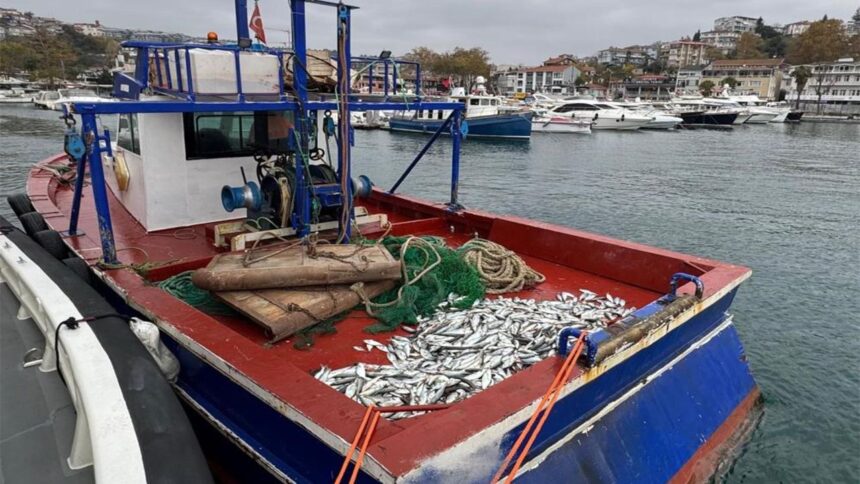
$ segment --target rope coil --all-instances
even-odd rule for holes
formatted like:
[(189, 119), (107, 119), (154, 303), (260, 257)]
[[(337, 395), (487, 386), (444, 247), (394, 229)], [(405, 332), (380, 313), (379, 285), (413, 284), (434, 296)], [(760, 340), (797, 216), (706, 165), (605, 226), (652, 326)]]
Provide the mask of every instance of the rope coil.
[(531, 268), (515, 253), (501, 245), (484, 239), (476, 238), (463, 245), (459, 250), (465, 261), (476, 269), (486, 286), (486, 292), (490, 294), (497, 294), (521, 291), (525, 288), (530, 288), (545, 281), (545, 276)]

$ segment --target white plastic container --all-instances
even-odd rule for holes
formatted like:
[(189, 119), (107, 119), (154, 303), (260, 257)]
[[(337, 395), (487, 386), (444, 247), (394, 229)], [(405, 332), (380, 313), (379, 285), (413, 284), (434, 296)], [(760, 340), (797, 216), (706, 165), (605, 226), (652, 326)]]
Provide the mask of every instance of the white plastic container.
[[(236, 77), (235, 52), (201, 49), (189, 49), (192, 87), (195, 94), (229, 95), (238, 93)], [(242, 79), (242, 93), (247, 94), (277, 94), (279, 90), (279, 65), (277, 55), (257, 52), (241, 52), (239, 56)], [(180, 75), (177, 76), (175, 53), (168, 54), (170, 77), (173, 89), (180, 88), (184, 93), (188, 91), (186, 52), (180, 49), (179, 54)], [(162, 74), (166, 74), (162, 61)]]

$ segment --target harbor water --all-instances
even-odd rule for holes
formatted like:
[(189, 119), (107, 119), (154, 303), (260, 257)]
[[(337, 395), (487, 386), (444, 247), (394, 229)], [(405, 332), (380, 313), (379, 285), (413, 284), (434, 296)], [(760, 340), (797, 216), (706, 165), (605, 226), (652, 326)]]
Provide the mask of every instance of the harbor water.
[[(728, 482), (850, 482), (860, 473), (860, 295), (860, 125), (799, 123), (735, 127), (732, 131), (615, 132), (603, 131), (588, 135), (534, 134), (529, 142), (493, 142), (469, 139), (462, 146), (460, 202), (467, 207), (537, 219), (619, 238), (752, 267), (753, 278), (741, 287), (732, 311), (765, 402), (764, 412), (747, 445), (721, 478)], [(63, 125), (56, 114), (22, 106), (0, 106), (0, 195), (22, 192), (30, 165), (61, 150)], [(353, 159), (354, 174), (367, 174), (380, 187), (390, 187), (428, 137), (379, 131), (358, 131)], [(418, 165), (399, 191), (437, 201), (447, 201), (450, 181), (450, 140), (442, 139)], [(1, 202), (0, 214), (11, 217), (7, 204)]]

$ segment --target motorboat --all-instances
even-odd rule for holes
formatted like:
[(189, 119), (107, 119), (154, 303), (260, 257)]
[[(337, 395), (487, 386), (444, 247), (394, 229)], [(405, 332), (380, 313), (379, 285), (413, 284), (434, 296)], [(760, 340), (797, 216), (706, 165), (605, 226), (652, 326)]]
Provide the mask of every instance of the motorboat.
[(566, 116), (537, 116), (532, 119), (532, 132), (565, 133), (591, 134), (592, 121), (577, 119)]
[(640, 129), (662, 130), (673, 129), (683, 123), (683, 119), (675, 115), (656, 108), (654, 105), (641, 102), (607, 102), (606, 104), (635, 112), (644, 116), (648, 116), (654, 118), (649, 122)]
[(766, 104), (766, 107), (777, 110), (779, 114), (769, 122), (776, 123), (795, 122), (799, 122), (804, 112), (792, 109), (790, 104), (785, 101), (780, 101), (778, 102), (771, 102)]
[(15, 88), (11, 89), (4, 89), (0, 90), (0, 103), (6, 104), (7, 103), (29, 103), (33, 101), (33, 96), (22, 89)]
[(782, 113), (778, 109), (766, 106), (766, 101), (762, 100), (756, 95), (734, 95), (728, 90), (724, 90), (723, 96), (714, 99), (723, 99), (736, 103), (744, 108), (748, 109), (751, 116), (746, 120), (745, 124), (766, 124), (776, 119)]
[[(720, 98), (706, 98), (699, 96), (680, 96), (672, 99), (667, 109), (685, 119), (685, 124), (706, 124), (710, 125), (723, 124), (741, 125), (747, 122), (753, 115), (748, 108), (742, 106), (736, 102)], [(699, 114), (704, 115), (706, 112), (708, 116), (698, 116)], [(729, 123), (725, 123), (729, 119), (733, 120)]]
[(547, 116), (556, 116), (560, 115), (581, 120), (587, 120), (592, 122), (592, 129), (599, 130), (637, 130), (649, 124), (654, 120), (654, 116), (646, 115), (612, 105), (611, 103), (592, 100), (574, 98), (565, 100), (546, 112)]
[(62, 105), (84, 102), (108, 102), (112, 100), (101, 97), (93, 91), (88, 89), (74, 88), (64, 88), (53, 91), (43, 91), (39, 93), (37, 97), (32, 100), (37, 107), (44, 109), (57, 111), (62, 110)]

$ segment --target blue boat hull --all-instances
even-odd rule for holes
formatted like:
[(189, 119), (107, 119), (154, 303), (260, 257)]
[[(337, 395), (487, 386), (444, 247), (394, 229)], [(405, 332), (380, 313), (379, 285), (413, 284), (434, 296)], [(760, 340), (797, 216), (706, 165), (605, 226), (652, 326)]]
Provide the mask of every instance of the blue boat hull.
[[(727, 311), (736, 291), (732, 291), (714, 304), (621, 363), (559, 399), (537, 439), (516, 481), (521, 482), (553, 482), (564, 476), (564, 481), (639, 482), (664, 482), (673, 478), (712, 442), (719, 428), (758, 391), (746, 361), (742, 346)], [(177, 342), (168, 339), (168, 344), (180, 359), (182, 370), (177, 386), (190, 405), (219, 427), (221, 432), (271, 472), (298, 482), (329, 482), (344, 457), (302, 426), (270, 407)], [(521, 431), (525, 420), (512, 422), (502, 438), (481, 440), (479, 453), (484, 462), (468, 475), (431, 459), (404, 477), (406, 482), (447, 482), (455, 478), (463, 482), (487, 482)], [(638, 310), (643, 316), (658, 309), (657, 304)], [(362, 474), (359, 482), (377, 482), (371, 475)]]
[[(470, 118), (466, 120), (468, 127), (467, 137), (504, 138), (525, 139), (531, 136), (531, 113), (518, 113)], [(444, 120), (391, 118), (388, 123), (391, 131), (415, 132), (432, 134), (439, 128)]]

